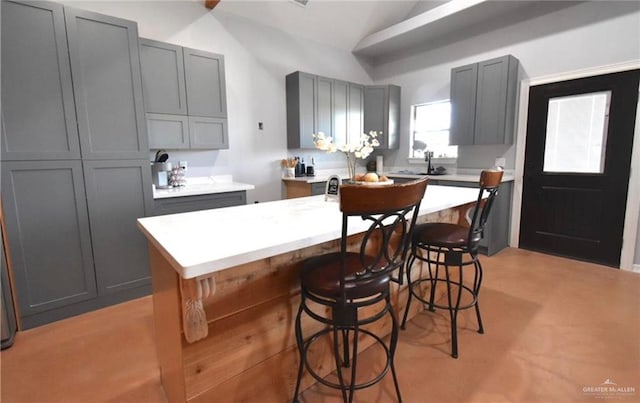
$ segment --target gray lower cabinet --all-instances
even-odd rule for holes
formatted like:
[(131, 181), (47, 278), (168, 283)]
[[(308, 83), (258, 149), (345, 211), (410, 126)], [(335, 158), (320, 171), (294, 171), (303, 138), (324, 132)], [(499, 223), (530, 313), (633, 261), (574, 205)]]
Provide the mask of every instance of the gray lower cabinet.
[[(485, 229), (484, 237), (480, 243), (480, 252), (490, 256), (509, 246), (509, 240), (511, 209), (511, 204), (513, 188), (513, 182), (503, 182), (500, 186), (499, 192), (495, 200), (488, 220)], [(463, 187), (478, 188), (478, 183), (434, 179), (430, 176), (429, 185), (437, 185)], [(415, 179), (410, 178), (400, 178), (391, 176), (395, 183), (404, 183)]]
[(39, 314), (95, 298), (97, 294), (89, 223), (81, 162), (77, 160), (63, 161), (30, 161), (2, 162), (2, 198), (8, 235), (7, 240), (12, 259), (17, 298), (24, 328), (29, 326), (31, 318)]
[(148, 215), (153, 208), (148, 160), (87, 161), (61, 160), (57, 161), (19, 161), (2, 163), (2, 199), (7, 223), (8, 243), (11, 251), (18, 303), (23, 328), (28, 328), (89, 311), (129, 299), (146, 295), (151, 291), (146, 241), (136, 227), (136, 219)]
[(167, 43), (141, 38), (139, 42), (145, 110), (149, 113), (186, 115), (187, 111), (183, 51), (183, 47)]
[(364, 132), (367, 133), (374, 131), (378, 132), (379, 149), (399, 149), (400, 103), (401, 90), (399, 86), (391, 85), (384, 85), (382, 86), (366, 86), (364, 90)]
[(246, 204), (246, 191), (236, 191), (230, 192), (190, 196), (154, 199), (154, 215), (158, 215), (182, 213), (210, 209), (235, 206)]
[(85, 178), (87, 201), (91, 227), (91, 234), (98, 291), (100, 295), (114, 294), (123, 290), (150, 285), (149, 262), (146, 239), (137, 228), (136, 219), (150, 215), (153, 209), (150, 167), (148, 160), (119, 160), (117, 161), (87, 161), (83, 162)]
[(71, 64), (75, 102), (78, 119), (78, 125), (83, 159), (140, 159), (148, 157), (148, 142), (146, 133), (139, 54), (137, 24), (134, 22), (77, 9), (65, 7), (65, 19)]
[(515, 119), (517, 96), (519, 61), (511, 55), (501, 57), (451, 69), (451, 114), (450, 143), (457, 145), (481, 145), (512, 144), (514, 137)]
[(316, 182), (311, 184), (311, 195), (313, 196), (318, 195), (322, 195), (325, 193), (326, 187), (326, 182)]
[[(480, 243), (480, 251), (490, 256), (509, 246), (509, 238), (513, 182), (503, 182), (500, 186), (498, 194), (495, 199), (487, 222), (485, 228), (484, 236)], [(464, 187), (479, 188), (477, 183), (453, 181), (439, 180), (434, 181), (430, 180), (430, 184), (438, 185)]]
[(80, 159), (80, 153), (69, 58), (66, 37), (63, 7), (60, 3), (1, 1), (1, 40), (2, 78), (1, 82), (2, 106), (2, 160), (27, 160)]

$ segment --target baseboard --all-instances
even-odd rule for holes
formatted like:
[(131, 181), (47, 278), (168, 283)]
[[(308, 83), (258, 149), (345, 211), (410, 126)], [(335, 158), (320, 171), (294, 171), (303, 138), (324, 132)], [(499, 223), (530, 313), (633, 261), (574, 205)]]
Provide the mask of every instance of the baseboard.
[(632, 271), (636, 273), (640, 273), (640, 264), (634, 264), (632, 267)]

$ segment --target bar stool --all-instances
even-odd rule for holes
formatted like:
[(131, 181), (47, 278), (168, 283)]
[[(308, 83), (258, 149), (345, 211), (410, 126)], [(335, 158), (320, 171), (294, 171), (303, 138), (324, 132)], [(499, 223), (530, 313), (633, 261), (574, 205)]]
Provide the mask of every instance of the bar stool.
[[(428, 309), (433, 312), (436, 308), (448, 310), (450, 315), (452, 356), (458, 358), (457, 329), (457, 317), (459, 310), (475, 307), (478, 324), (478, 333), (484, 333), (478, 302), (478, 296), (482, 280), (482, 267), (478, 257), (478, 245), (483, 236), (484, 228), (503, 175), (503, 171), (484, 170), (481, 174), (479, 183), (480, 189), (477, 201), (469, 219), (469, 227), (458, 224), (444, 223), (428, 223), (416, 225), (412, 239), (412, 244), (406, 271), (409, 293), (401, 328), (405, 328), (412, 297), (428, 305)], [(411, 278), (411, 271), (416, 260), (426, 262), (428, 270), (425, 277)], [(446, 284), (446, 305), (436, 303), (435, 299), (437, 284)], [(473, 283), (465, 283), (464, 267), (473, 265)], [(424, 282), (428, 283), (429, 295), (428, 301), (422, 291)], [(452, 278), (450, 267), (458, 267), (458, 278)], [(470, 300), (461, 305), (463, 292)], [(439, 278), (440, 267), (444, 267), (445, 277)], [(432, 270), (435, 265), (435, 274)]]
[[(340, 209), (342, 213), (342, 230), (340, 251), (306, 259), (300, 272), (301, 300), (295, 323), (295, 334), (300, 357), (295, 393), (293, 401), (297, 403), (304, 367), (321, 384), (340, 390), (344, 401), (353, 402), (354, 391), (377, 384), (391, 369), (398, 401), (401, 397), (394, 364), (394, 358), (398, 335), (398, 322), (391, 302), (390, 281), (401, 282), (405, 260), (409, 247), (418, 209), (427, 185), (427, 178), (397, 185), (376, 186), (356, 185), (344, 185), (340, 187)], [(356, 374), (358, 345), (363, 335), (371, 337), (374, 344), (380, 344), (386, 353), (386, 364), (380, 373), (363, 382), (356, 383)], [(309, 348), (325, 335), (330, 335), (338, 382), (321, 377), (309, 361)], [(391, 318), (391, 334), (389, 346), (370, 329), (360, 328), (383, 318), (388, 314)], [(304, 338), (302, 330), (302, 312), (324, 325), (322, 329)], [(349, 234), (361, 234), (348, 240)], [(393, 278), (395, 270), (399, 270), (398, 278)], [(355, 237), (357, 244), (352, 245)]]

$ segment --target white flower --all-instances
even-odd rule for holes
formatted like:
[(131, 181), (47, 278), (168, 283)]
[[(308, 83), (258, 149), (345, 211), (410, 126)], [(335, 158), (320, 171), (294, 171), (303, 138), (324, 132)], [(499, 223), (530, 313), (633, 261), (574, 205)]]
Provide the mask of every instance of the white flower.
[(317, 134), (313, 134), (313, 141), (315, 146), (319, 149), (325, 151), (332, 152), (336, 152), (336, 147), (332, 142), (332, 137), (326, 137), (322, 131)]
[(374, 147), (378, 147), (380, 144), (376, 137), (378, 136), (378, 132), (374, 131), (370, 131), (369, 133), (362, 133), (357, 142), (353, 143), (335, 145), (331, 137), (327, 137), (323, 132), (318, 132), (318, 134), (312, 134), (315, 147), (321, 150), (329, 152), (334, 152), (337, 150), (346, 154), (350, 177), (355, 176), (355, 158), (363, 159), (367, 158), (373, 151)]
[(357, 158), (367, 158), (373, 151), (373, 147), (377, 147), (381, 144), (376, 137), (378, 136), (378, 132), (374, 131), (370, 131), (369, 133), (362, 133), (357, 141), (353, 143), (341, 144), (334, 144), (332, 138), (327, 136), (322, 132), (318, 132), (318, 134), (312, 134), (314, 145), (319, 149), (324, 151), (333, 152), (337, 150), (346, 153), (351, 153), (355, 154)]

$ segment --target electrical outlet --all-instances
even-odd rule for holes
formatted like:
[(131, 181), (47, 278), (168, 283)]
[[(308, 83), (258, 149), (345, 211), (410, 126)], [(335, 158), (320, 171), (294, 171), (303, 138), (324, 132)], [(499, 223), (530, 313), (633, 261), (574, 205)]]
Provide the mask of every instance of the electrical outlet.
[(495, 166), (498, 167), (504, 168), (506, 164), (506, 159), (501, 157), (499, 157), (495, 159)]
[(184, 171), (187, 171), (188, 167), (188, 165), (187, 161), (179, 161), (179, 166), (183, 168)]

